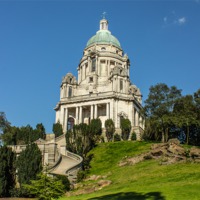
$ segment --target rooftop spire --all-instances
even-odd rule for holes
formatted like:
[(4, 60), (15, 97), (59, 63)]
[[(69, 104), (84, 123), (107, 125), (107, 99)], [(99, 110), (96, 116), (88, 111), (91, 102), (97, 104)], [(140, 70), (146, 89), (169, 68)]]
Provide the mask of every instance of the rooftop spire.
[(100, 30), (108, 30), (108, 22), (105, 17), (106, 13), (107, 12), (103, 12), (102, 14), (102, 18), (104, 19), (100, 20)]

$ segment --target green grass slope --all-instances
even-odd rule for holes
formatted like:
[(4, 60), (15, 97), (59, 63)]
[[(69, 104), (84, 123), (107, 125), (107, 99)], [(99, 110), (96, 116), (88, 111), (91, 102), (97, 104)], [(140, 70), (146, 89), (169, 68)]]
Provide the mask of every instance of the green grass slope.
[[(120, 167), (118, 164), (124, 157), (131, 157), (149, 151), (151, 143), (141, 142), (135, 142), (130, 141), (126, 142), (106, 143), (100, 144), (90, 152), (94, 155), (91, 165), (90, 175), (107, 175), (107, 180), (111, 180), (112, 184), (98, 191), (88, 194), (60, 198), (63, 200), (65, 199), (76, 200), (138, 200), (200, 200), (200, 164), (194, 163), (186, 163), (167, 165), (160, 165), (158, 160), (147, 160), (136, 164), (132, 166), (126, 166)], [(91, 185), (91, 181), (82, 183), (86, 185), (90, 183)]]

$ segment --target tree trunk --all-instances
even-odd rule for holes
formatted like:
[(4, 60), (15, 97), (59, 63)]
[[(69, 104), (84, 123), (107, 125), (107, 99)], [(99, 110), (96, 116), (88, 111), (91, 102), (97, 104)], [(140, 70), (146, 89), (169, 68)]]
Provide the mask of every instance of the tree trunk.
[(165, 135), (163, 130), (162, 132), (162, 141), (164, 144), (165, 140)]
[(189, 142), (189, 126), (187, 126), (186, 141), (187, 146)]
[(169, 133), (169, 128), (166, 128), (165, 135), (165, 142), (169, 141), (168, 140), (168, 135), (169, 137), (168, 131)]

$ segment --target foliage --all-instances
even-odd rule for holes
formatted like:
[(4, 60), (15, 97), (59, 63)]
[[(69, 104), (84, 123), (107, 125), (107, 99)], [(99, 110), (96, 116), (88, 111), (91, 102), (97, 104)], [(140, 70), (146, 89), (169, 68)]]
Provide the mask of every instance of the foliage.
[(166, 142), (170, 137), (174, 137), (178, 138), (183, 143), (195, 145), (200, 145), (200, 89), (195, 92), (194, 95), (189, 95), (181, 96), (181, 90), (177, 89), (175, 86), (169, 87), (165, 84), (161, 83), (150, 87), (150, 91), (147, 99), (145, 103), (144, 111), (146, 115), (146, 120), (145, 135), (144, 133), (145, 139), (155, 140), (157, 141), (162, 140), (162, 142)]
[(121, 141), (121, 136), (120, 135), (116, 133), (115, 135), (114, 133), (114, 141), (116, 142), (117, 141)]
[(79, 170), (77, 174), (77, 181), (78, 183), (85, 179), (87, 175), (88, 171), (80, 170)]
[(67, 150), (68, 150), (81, 156), (84, 158), (86, 158), (87, 153), (94, 147), (96, 142), (99, 141), (101, 133), (102, 133), (101, 124), (101, 120), (99, 119), (93, 119), (92, 118), (90, 126), (84, 123), (82, 123), (78, 125), (74, 125), (73, 128), (73, 129), (68, 130), (66, 134), (66, 142)]
[(36, 125), (36, 130), (35, 131), (37, 132), (36, 136), (37, 134), (37, 139), (40, 138), (45, 140), (46, 138), (46, 133), (44, 125), (41, 123), (40, 123)]
[(14, 153), (13, 153), (11, 149), (5, 146), (1, 147), (0, 148), (0, 197), (9, 197), (12, 189), (14, 188), (15, 184), (15, 172), (16, 170), (15, 165), (15, 161), (16, 157)]
[(100, 137), (102, 133), (102, 123), (100, 119), (98, 118), (96, 119), (92, 119), (90, 124), (89, 125), (89, 133), (90, 137), (92, 137), (95, 141), (96, 142), (100, 140)]
[(70, 182), (68, 178), (66, 177), (68, 176), (60, 175), (56, 175), (56, 178), (61, 181), (64, 186), (65, 191), (69, 191), (70, 189)]
[(62, 135), (63, 134), (63, 130), (62, 126), (59, 121), (58, 122), (53, 124), (53, 132), (55, 135), (55, 137), (58, 137)]
[(106, 135), (108, 142), (112, 141), (113, 139), (113, 135), (115, 131), (115, 127), (114, 123), (112, 119), (107, 119), (105, 122)]
[(28, 145), (25, 150), (22, 151), (17, 160), (18, 182), (19, 180), (20, 185), (30, 183), (30, 180), (36, 179), (36, 175), (42, 171), (42, 157), (41, 152), (37, 145), (34, 143), (29, 145)]
[(73, 126), (73, 129), (68, 130), (66, 134), (66, 142), (67, 150), (68, 150), (79, 155), (83, 157), (86, 157), (87, 152), (92, 148), (94, 142), (89, 133), (89, 128), (87, 124), (81, 123), (81, 124)]
[(10, 125), (11, 124), (7, 121), (6, 116), (4, 112), (0, 112), (0, 135), (2, 133), (4, 129)]
[(47, 174), (44, 174), (42, 173), (38, 175), (36, 180), (32, 180), (31, 179), (30, 184), (24, 184), (23, 187), (24, 188), (31, 194), (38, 198), (40, 200), (46, 200), (57, 199), (64, 194), (65, 190), (65, 186), (63, 185), (62, 181), (57, 179), (57, 178), (48, 177)]
[(44, 139), (46, 138), (45, 129), (42, 123), (36, 125), (36, 129), (33, 129), (30, 125), (19, 127), (12, 126), (8, 126), (4, 129), (4, 133), (2, 135), (2, 139), (6, 145), (20, 145), (29, 144), (35, 141), (40, 138)]
[(128, 140), (130, 134), (131, 128), (131, 123), (129, 119), (127, 119), (121, 118), (120, 125), (120, 127), (122, 131), (122, 139), (124, 140)]
[(132, 131), (131, 140), (136, 140), (137, 138), (136, 134), (137, 133), (133, 132)]
[(175, 101), (181, 97), (181, 90), (177, 89), (175, 86), (169, 87), (165, 84), (164, 83), (160, 83), (158, 84), (150, 87), (149, 92), (149, 94), (147, 100), (145, 101), (145, 105), (144, 110), (147, 117), (147, 122), (149, 127), (150, 124), (150, 130), (148, 129), (145, 131), (150, 131), (151, 134), (152, 132), (156, 135), (161, 135), (162, 141), (162, 142), (166, 142), (168, 139), (168, 134), (169, 128), (172, 122), (171, 121), (171, 115)]
[(173, 115), (172, 119), (174, 124), (178, 127), (185, 129), (186, 137), (186, 144), (189, 144), (190, 134), (190, 129), (192, 126), (196, 126), (200, 125), (200, 121), (197, 119), (197, 115), (195, 103), (192, 95), (187, 95), (183, 97), (182, 97), (176, 101), (173, 111)]
[(6, 116), (4, 112), (0, 112), (0, 145), (1, 147), (2, 140), (2, 136), (1, 135), (6, 128), (10, 126), (10, 123), (7, 121)]

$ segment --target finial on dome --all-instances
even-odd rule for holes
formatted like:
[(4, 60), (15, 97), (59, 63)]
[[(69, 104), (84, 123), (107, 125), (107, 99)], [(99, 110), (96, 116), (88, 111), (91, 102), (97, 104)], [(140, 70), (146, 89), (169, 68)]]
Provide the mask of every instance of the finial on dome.
[(108, 30), (108, 22), (105, 17), (106, 16), (106, 12), (103, 12), (102, 14), (102, 18), (104, 19), (100, 20), (100, 30)]
[(102, 14), (102, 18), (105, 19), (106, 19), (106, 14), (108, 13), (104, 12)]

